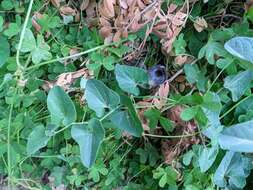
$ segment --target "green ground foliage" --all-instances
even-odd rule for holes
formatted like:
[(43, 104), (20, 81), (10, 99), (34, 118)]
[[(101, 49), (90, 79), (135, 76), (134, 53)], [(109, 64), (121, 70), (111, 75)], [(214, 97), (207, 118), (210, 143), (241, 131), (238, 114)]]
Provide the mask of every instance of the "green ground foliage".
[(252, 94), (253, 66), (253, 1), (229, 0), (68, 0), (0, 0), (0, 189), (4, 188), (11, 189), (15, 187), (27, 190), (138, 190), (225, 190), (252, 189), (253, 149), (253, 98)]

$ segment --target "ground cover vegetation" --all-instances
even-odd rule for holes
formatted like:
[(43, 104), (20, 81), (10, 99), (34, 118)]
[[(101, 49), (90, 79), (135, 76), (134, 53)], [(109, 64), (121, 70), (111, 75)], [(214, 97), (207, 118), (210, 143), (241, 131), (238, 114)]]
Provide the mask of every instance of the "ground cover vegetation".
[(0, 0), (0, 189), (9, 189), (13, 188), (35, 190), (122, 190), (181, 190), (252, 189), (253, 149), (253, 98), (252, 94), (253, 66), (253, 1), (226, 0), (63, 0)]

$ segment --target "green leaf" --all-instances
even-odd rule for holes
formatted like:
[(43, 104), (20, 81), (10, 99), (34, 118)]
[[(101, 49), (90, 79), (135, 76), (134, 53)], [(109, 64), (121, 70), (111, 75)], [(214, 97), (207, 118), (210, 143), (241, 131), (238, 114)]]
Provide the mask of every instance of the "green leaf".
[(38, 35), (37, 38), (37, 44), (35, 38), (31, 30), (30, 29), (26, 29), (24, 39), (20, 51), (24, 53), (31, 52), (32, 52), (32, 59), (33, 63), (37, 64), (44, 60), (48, 60), (52, 58), (52, 56), (50, 52), (49, 53), (50, 47), (45, 41), (42, 35)]
[(246, 157), (239, 153), (231, 152), (233, 151), (228, 151), (222, 160), (214, 175), (214, 183), (218, 186), (222, 188), (228, 187), (226, 188), (229, 189), (243, 189), (243, 188), (246, 184), (246, 179), (250, 173), (250, 171), (252, 168), (252, 163), (251, 165), (252, 160)]
[(206, 87), (207, 80), (206, 79), (203, 73), (196, 64), (193, 65), (189, 64), (185, 64), (184, 67), (184, 73), (185, 71), (187, 81), (191, 84), (192, 84), (196, 83), (197, 87), (200, 91), (205, 91)]
[(26, 29), (24, 36), (24, 38), (20, 51), (24, 53), (30, 52), (34, 50), (36, 47), (36, 41), (34, 36), (31, 30), (30, 29)]
[(3, 34), (8, 37), (10, 38), (18, 34), (20, 30), (20, 26), (16, 23), (10, 23), (8, 27), (4, 32)]
[(2, 32), (4, 25), (4, 20), (2, 16), (0, 16), (0, 32)]
[(251, 120), (246, 122), (234, 125), (230, 127), (224, 129), (220, 134), (218, 138), (218, 141), (221, 147), (221, 148), (237, 152), (253, 152), (253, 127), (252, 129), (253, 124), (253, 120)]
[(8, 0), (3, 0), (1, 3), (1, 5), (3, 9), (8, 11), (14, 8), (14, 3), (12, 1)]
[(6, 38), (5, 38), (1, 36), (0, 37), (0, 42), (1, 46), (0, 51), (0, 68), (4, 65), (10, 55), (10, 46)]
[(123, 91), (134, 94), (136, 96), (140, 94), (139, 86), (147, 85), (148, 83), (148, 76), (146, 72), (142, 69), (141, 68), (117, 64), (115, 68), (115, 72), (117, 83), (118, 81), (119, 86)]
[(53, 124), (60, 125), (61, 123), (66, 126), (72, 123), (76, 120), (76, 110), (74, 105), (70, 97), (64, 91), (61, 87), (57, 86), (54, 86), (49, 92), (47, 99), (47, 103), (48, 109), (51, 115), (51, 119)]
[(194, 155), (194, 152), (191, 150), (189, 151), (183, 155), (183, 163), (185, 166), (189, 166), (191, 162)]
[(129, 97), (123, 94), (121, 94), (120, 99), (122, 105), (127, 107), (127, 111), (129, 116), (133, 122), (134, 123), (134, 127), (138, 129), (138, 131), (144, 132), (143, 131), (142, 124), (137, 114), (137, 112), (133, 104), (133, 103)]
[(46, 146), (50, 138), (51, 137), (46, 136), (45, 133), (45, 129), (43, 125), (37, 125), (30, 134), (28, 138), (26, 150), (27, 150), (27, 154), (29, 155), (33, 154), (40, 149)]
[(160, 167), (159, 167), (154, 171), (153, 175), (154, 179), (159, 179), (159, 186), (163, 188), (166, 184), (171, 185), (176, 185), (177, 175), (176, 171), (170, 166), (167, 166), (165, 169)]
[(32, 59), (33, 63), (37, 64), (44, 60), (47, 61), (45, 60), (50, 60), (52, 57), (51, 53), (49, 52), (50, 48), (51, 47), (47, 44), (45, 42), (42, 35), (38, 35), (37, 38), (37, 45), (35, 49), (33, 50), (32, 55)]
[(202, 173), (206, 172), (212, 165), (214, 162), (217, 156), (219, 151), (218, 146), (211, 146), (213, 147), (209, 148), (204, 147), (202, 150), (198, 159), (198, 164), (199, 162), (200, 169)]
[(180, 115), (180, 118), (185, 121), (189, 121), (189, 120), (193, 119), (198, 112), (199, 108), (198, 106), (193, 106), (195, 107), (190, 107), (183, 110)]
[(115, 126), (120, 129), (123, 130), (127, 131), (129, 133), (134, 136), (139, 137), (142, 135), (143, 130), (140, 126), (135, 123), (132, 117), (130, 117), (128, 112), (124, 111), (118, 111), (111, 114), (110, 119)]
[(93, 118), (89, 121), (88, 125), (82, 123), (80, 124), (74, 124), (71, 130), (71, 134), (74, 140), (78, 143), (80, 150), (81, 160), (84, 166), (88, 168), (89, 168), (94, 164), (100, 145), (104, 139), (105, 133), (104, 129), (98, 119)]
[(246, 61), (253, 63), (253, 38), (249, 37), (235, 37), (225, 43), (225, 48), (229, 53)]
[(204, 47), (203, 46), (199, 52), (198, 58), (200, 59), (204, 57), (207, 59), (208, 63), (213, 64), (215, 64), (216, 60), (215, 62), (215, 57), (219, 56), (220, 57), (224, 57), (228, 54), (227, 53), (223, 47), (222, 44), (219, 43), (214, 41), (209, 41)]
[(108, 173), (108, 170), (105, 165), (102, 161), (95, 163), (89, 170), (88, 180), (89, 179), (93, 179), (94, 182), (99, 182), (100, 180), (100, 174), (105, 175), (109, 174)]
[(235, 75), (231, 75), (226, 77), (224, 81), (224, 87), (231, 91), (232, 95), (232, 97), (233, 101), (237, 101), (246, 91), (250, 86), (250, 84), (253, 79), (253, 72), (251, 71), (244, 71)]
[(173, 48), (174, 46), (176, 55), (183, 54), (186, 52), (185, 48), (187, 45), (184, 39), (184, 35), (182, 32), (178, 37), (173, 43)]
[(85, 97), (87, 101), (89, 108), (95, 111), (97, 116), (100, 117), (102, 117), (108, 109), (111, 110), (116, 109), (120, 102), (120, 98), (118, 94), (112, 90), (107, 87), (103, 82), (93, 79), (87, 81), (86, 86), (85, 93)]
[(156, 128), (161, 114), (159, 110), (155, 109), (148, 109), (150, 110), (146, 110), (144, 113), (144, 115), (149, 121), (149, 128), (153, 129)]

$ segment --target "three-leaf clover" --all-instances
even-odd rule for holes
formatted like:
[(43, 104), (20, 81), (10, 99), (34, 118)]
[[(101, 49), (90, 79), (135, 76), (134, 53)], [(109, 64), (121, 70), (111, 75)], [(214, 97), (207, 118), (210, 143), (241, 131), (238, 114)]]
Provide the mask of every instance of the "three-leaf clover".
[(31, 52), (32, 56), (32, 62), (36, 64), (37, 64), (44, 60), (50, 60), (52, 57), (51, 53), (48, 51), (50, 50), (50, 46), (45, 42), (43, 37), (42, 35), (38, 35), (37, 38), (37, 42), (31, 30), (30, 29), (26, 29), (23, 42), (20, 50), (21, 52), (26, 53)]

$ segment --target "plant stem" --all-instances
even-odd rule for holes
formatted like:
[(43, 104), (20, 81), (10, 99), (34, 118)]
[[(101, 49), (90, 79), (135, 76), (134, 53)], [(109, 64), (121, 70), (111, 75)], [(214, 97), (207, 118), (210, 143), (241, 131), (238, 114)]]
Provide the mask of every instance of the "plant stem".
[(181, 138), (192, 137), (200, 133), (198, 131), (197, 133), (182, 135), (169, 136), (157, 135), (144, 133), (143, 136), (146, 136), (158, 138)]
[(19, 43), (17, 49), (16, 57), (16, 61), (18, 68), (18, 69), (22, 70), (24, 69), (22, 65), (20, 63), (20, 49), (21, 49), (24, 38), (26, 27), (27, 27), (29, 18), (31, 13), (33, 2), (35, 0), (30, 0), (29, 6), (27, 12), (23, 27), (22, 29), (20, 38)]
[(253, 94), (252, 94), (248, 96), (238, 102), (227, 111), (219, 118), (222, 119), (232, 111), (238, 106), (249, 98), (253, 96)]
[[(90, 49), (76, 54), (60, 58), (53, 59), (48, 61), (42, 62), (38, 64), (31, 66), (25, 69), (27, 71), (31, 70), (32, 69), (38, 68), (45, 65), (55, 62), (59, 62), (69, 59), (84, 55), (100, 49), (104, 49), (104, 48), (118, 44), (119, 42), (118, 43), (114, 43), (101, 45)], [(123, 39), (120, 43), (122, 43), (126, 41), (127, 41), (127, 39)]]
[(10, 136), (11, 132), (11, 123), (13, 108), (14, 106), (12, 102), (10, 109), (8, 121), (7, 136), (7, 163), (8, 169), (7, 167), (8, 175), (8, 189), (9, 189), (13, 188), (11, 186), (11, 182), (10, 177), (11, 179), (10, 175), (11, 177), (11, 158), (10, 147), (11, 149), (10, 145), (11, 141), (10, 137), (11, 135)]

